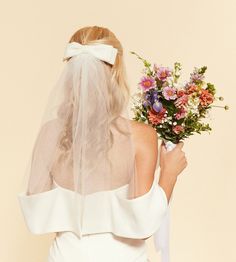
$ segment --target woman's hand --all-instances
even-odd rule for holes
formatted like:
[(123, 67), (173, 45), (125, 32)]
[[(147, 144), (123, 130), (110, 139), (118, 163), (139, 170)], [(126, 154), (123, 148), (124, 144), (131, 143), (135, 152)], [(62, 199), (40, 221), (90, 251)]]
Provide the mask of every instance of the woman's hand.
[(185, 154), (182, 149), (184, 144), (183, 142), (179, 142), (173, 150), (169, 151), (167, 151), (163, 142), (162, 142), (161, 146), (160, 159), (160, 166), (163, 175), (167, 176), (171, 179), (176, 179), (179, 174), (185, 169), (187, 165), (187, 161), (185, 155)]

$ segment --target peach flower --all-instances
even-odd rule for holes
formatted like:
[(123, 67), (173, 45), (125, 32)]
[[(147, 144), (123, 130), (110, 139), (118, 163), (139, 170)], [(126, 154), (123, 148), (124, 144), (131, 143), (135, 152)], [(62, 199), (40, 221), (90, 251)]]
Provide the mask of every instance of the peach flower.
[(200, 104), (203, 106), (207, 106), (213, 102), (214, 98), (214, 97), (211, 93), (210, 94), (208, 90), (203, 89), (202, 91), (201, 89), (200, 98), (199, 96), (200, 102)]

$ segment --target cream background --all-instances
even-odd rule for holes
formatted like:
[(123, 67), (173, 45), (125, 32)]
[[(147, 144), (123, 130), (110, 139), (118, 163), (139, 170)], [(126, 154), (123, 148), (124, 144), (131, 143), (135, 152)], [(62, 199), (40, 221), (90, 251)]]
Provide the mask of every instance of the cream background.
[[(219, 108), (214, 109), (211, 124), (213, 130), (212, 134), (197, 135), (186, 141), (184, 148), (188, 159), (188, 166), (179, 178), (174, 191), (171, 213), (171, 262), (209, 262), (236, 261), (235, 247), (236, 221), (235, 201), (236, 197), (236, 180), (234, 163), (235, 159), (235, 136), (236, 132), (235, 115), (236, 79), (235, 81), (236, 56), (236, 19), (235, 15), (236, 3), (232, 0), (218, 1), (214, 0), (144, 1), (71, 1), (36, 1), (23, 0), (3, 2), (0, 10), (1, 44), (0, 55), (1, 75), (1, 111), (1, 168), (0, 201), (1, 210), (0, 237), (0, 262), (45, 262), (52, 235), (36, 236), (27, 231), (19, 207), (16, 196), (20, 190), (26, 162), (36, 135), (44, 107), (49, 93), (63, 66), (62, 57), (65, 45), (74, 31), (86, 25), (99, 25), (109, 27), (123, 43), (130, 85), (135, 90), (142, 66), (135, 56), (129, 54), (129, 50), (134, 50), (151, 61), (171, 66), (175, 61), (181, 61), (186, 77), (194, 66), (208, 65), (207, 79), (215, 84), (219, 94), (226, 98), (222, 104), (230, 105), (230, 112)], [(148, 243), (151, 261), (159, 261), (151, 239)]]

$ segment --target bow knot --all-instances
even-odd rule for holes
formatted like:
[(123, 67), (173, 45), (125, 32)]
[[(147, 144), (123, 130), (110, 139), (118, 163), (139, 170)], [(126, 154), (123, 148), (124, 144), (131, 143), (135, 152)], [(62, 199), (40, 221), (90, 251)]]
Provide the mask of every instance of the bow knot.
[(106, 62), (110, 64), (114, 64), (115, 62), (115, 60), (118, 50), (112, 46), (111, 45), (103, 44), (83, 45), (77, 42), (70, 42), (72, 43), (68, 43), (64, 54), (63, 61), (71, 57), (78, 55), (83, 52), (89, 52), (99, 59)]

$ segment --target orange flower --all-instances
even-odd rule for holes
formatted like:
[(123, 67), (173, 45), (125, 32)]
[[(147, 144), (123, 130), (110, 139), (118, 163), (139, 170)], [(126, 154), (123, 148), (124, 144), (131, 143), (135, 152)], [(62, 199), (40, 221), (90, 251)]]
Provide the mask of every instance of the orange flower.
[(200, 104), (203, 106), (207, 106), (213, 102), (214, 98), (214, 97), (211, 93), (210, 94), (208, 90), (202, 89), (200, 93), (200, 98), (199, 96), (200, 102)]
[(199, 88), (196, 84), (192, 83), (190, 84), (189, 84), (186, 91), (187, 91), (187, 94), (190, 94), (194, 92), (197, 92)]
[(161, 123), (161, 122), (164, 117), (165, 112), (166, 114), (166, 110), (165, 108), (161, 108), (163, 109), (158, 113), (153, 110), (150, 110), (148, 113), (148, 118), (151, 123), (155, 125), (157, 125), (157, 124)]
[(183, 90), (178, 90), (177, 93), (177, 97), (183, 97), (181, 96), (185, 95), (185, 91)]

